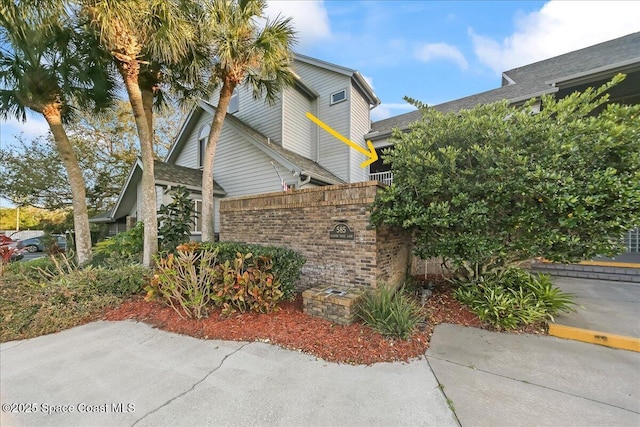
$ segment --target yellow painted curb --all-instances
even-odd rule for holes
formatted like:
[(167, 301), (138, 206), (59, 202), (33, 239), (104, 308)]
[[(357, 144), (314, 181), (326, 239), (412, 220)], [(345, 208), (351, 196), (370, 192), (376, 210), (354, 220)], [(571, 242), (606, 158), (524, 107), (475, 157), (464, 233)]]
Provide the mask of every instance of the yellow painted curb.
[(578, 263), (581, 265), (599, 266), (606, 267), (611, 267), (632, 268), (636, 268), (640, 269), (640, 264), (636, 263), (631, 263), (607, 261), (583, 261)]
[(590, 330), (560, 325), (551, 323), (549, 326), (549, 335), (561, 338), (570, 339), (588, 343), (597, 344), (613, 348), (626, 350), (640, 352), (640, 338), (617, 335), (604, 332), (599, 332)]

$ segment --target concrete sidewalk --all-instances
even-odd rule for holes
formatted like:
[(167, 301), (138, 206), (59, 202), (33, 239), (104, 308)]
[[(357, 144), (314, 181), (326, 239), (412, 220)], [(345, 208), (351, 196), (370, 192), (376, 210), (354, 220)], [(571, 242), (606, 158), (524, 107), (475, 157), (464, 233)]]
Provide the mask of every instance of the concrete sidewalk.
[(175, 426), (183, 425), (268, 426), (458, 426), (426, 359), (416, 360), (409, 363), (382, 363), (371, 366), (354, 366), (329, 363), (311, 356), (264, 343), (249, 343), (201, 340), (157, 330), (145, 324), (129, 322), (96, 322), (51, 335), (0, 344), (0, 398), (3, 410), (0, 416), (0, 426)]
[(452, 401), (461, 426), (640, 426), (640, 353), (610, 348), (546, 336), (522, 335), (494, 332), (442, 323), (436, 327), (427, 353), (427, 358), (448, 399)]

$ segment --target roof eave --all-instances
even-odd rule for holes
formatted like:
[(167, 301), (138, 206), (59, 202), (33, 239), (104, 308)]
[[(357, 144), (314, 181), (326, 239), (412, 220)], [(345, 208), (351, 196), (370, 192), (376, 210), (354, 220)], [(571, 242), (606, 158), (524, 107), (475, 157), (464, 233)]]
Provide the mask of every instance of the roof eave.
[(364, 78), (358, 71), (354, 71), (352, 78), (356, 84), (356, 85), (367, 97), (370, 105), (370, 109), (380, 105), (381, 101), (373, 91), (373, 90)]
[(129, 174), (114, 206), (111, 212), (111, 219), (115, 219), (117, 212), (124, 197), (124, 195), (130, 184), (136, 169), (136, 168), (140, 167), (142, 170), (142, 162), (139, 156), (136, 160), (130, 170)]
[(576, 73), (558, 78), (545, 82), (546, 83), (553, 86), (569, 86), (582, 84), (604, 79), (612, 76), (613, 74), (634, 72), (640, 70), (640, 57), (636, 57), (631, 59), (612, 64), (582, 72)]
[(198, 107), (198, 103), (196, 103), (191, 109), (185, 120), (182, 123), (182, 125), (177, 135), (164, 160), (165, 162), (169, 163), (172, 157), (179, 146), (182, 146), (183, 136), (185, 136), (189, 127), (190, 127), (192, 119)]

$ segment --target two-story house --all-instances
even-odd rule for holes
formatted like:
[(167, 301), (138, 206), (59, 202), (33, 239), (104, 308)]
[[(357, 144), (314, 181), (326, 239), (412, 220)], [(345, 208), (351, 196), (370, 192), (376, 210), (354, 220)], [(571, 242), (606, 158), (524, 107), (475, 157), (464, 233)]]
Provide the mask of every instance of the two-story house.
[[(415, 111), (371, 123), (369, 112), (381, 102), (359, 72), (299, 54), (293, 60), (297, 78), (294, 86), (283, 90), (274, 106), (254, 99), (248, 89), (240, 87), (232, 98), (217, 150), (214, 170), (216, 205), (216, 231), (219, 227), (217, 204), (221, 198), (280, 191), (286, 187), (298, 189), (315, 186), (375, 180), (390, 184), (393, 178), (389, 166), (380, 159), (366, 168), (360, 168), (364, 156), (328, 134), (306, 118), (306, 112), (310, 112), (341, 134), (365, 148), (369, 139), (380, 154), (384, 148), (392, 149), (391, 133), (395, 128), (406, 132), (410, 124), (420, 119), (420, 111)], [(627, 73), (627, 79), (610, 92), (612, 101), (633, 104), (640, 103), (640, 31), (629, 35), (503, 72), (501, 87), (434, 106), (439, 111), (451, 112), (505, 99), (515, 106), (546, 94), (563, 97), (591, 86), (600, 86), (618, 73)], [(191, 191), (198, 211), (201, 185), (201, 166), (203, 148), (217, 101), (215, 96), (207, 101), (199, 101), (187, 117), (176, 140), (165, 161), (156, 163), (158, 206), (171, 200), (171, 187), (184, 185)], [(137, 200), (140, 193), (141, 162), (134, 166), (113, 210), (92, 221), (110, 223), (112, 233), (123, 230), (128, 217), (130, 223), (140, 218)], [(627, 248), (639, 253), (640, 235), (637, 229), (626, 235)], [(201, 227), (197, 222), (194, 233), (195, 238)]]
[[(231, 100), (217, 148), (214, 166), (215, 194), (215, 231), (219, 231), (219, 200), (223, 197), (232, 197), (327, 185), (367, 181), (369, 169), (359, 167), (366, 157), (313, 124), (305, 115), (310, 112), (339, 133), (367, 149), (363, 136), (370, 131), (370, 110), (381, 102), (359, 72), (302, 55), (296, 54), (294, 60), (295, 84), (282, 90), (275, 103), (271, 106), (262, 99), (255, 100), (250, 89), (242, 86), (237, 88)], [(156, 161), (155, 174), (158, 207), (171, 201), (171, 189), (180, 184), (190, 190), (197, 212), (201, 209), (201, 171), (204, 148), (217, 103), (217, 94), (209, 100), (198, 101), (186, 118), (177, 137), (164, 162)], [(139, 160), (133, 167), (113, 210), (91, 221), (109, 223), (111, 233), (122, 231), (141, 218), (140, 204), (142, 164)], [(200, 221), (196, 220), (194, 238), (200, 231)]]

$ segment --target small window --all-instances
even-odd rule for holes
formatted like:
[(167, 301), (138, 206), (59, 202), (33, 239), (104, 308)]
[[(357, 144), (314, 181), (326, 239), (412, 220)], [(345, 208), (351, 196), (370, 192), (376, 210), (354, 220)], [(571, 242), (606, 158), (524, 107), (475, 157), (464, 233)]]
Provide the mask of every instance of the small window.
[(227, 111), (227, 113), (231, 114), (235, 113), (239, 111), (239, 99), (238, 88), (236, 87), (233, 92), (232, 96), (231, 96)]
[(204, 125), (200, 130), (198, 137), (198, 167), (202, 169), (204, 162), (204, 156), (208, 138), (208, 136), (210, 129), (210, 125)]
[(330, 104), (332, 105), (346, 100), (346, 89), (341, 90), (341, 91), (331, 94), (331, 100)]

